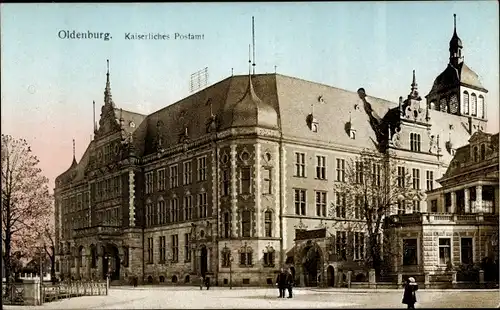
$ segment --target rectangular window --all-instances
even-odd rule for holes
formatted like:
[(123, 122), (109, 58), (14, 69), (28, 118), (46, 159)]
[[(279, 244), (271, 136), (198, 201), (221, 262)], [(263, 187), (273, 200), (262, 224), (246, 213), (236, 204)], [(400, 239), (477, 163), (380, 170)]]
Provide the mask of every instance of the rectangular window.
[(398, 200), (397, 205), (397, 213), (400, 214), (405, 214), (406, 212), (406, 208), (405, 201), (403, 200)]
[(419, 200), (412, 200), (412, 213), (419, 213), (421, 209), (421, 201)]
[(264, 253), (264, 266), (269, 267), (274, 267), (274, 259), (275, 257), (274, 252), (268, 252)]
[(192, 183), (192, 171), (191, 162), (184, 162), (183, 167), (183, 185), (187, 185)]
[(468, 265), (473, 263), (473, 242), (472, 238), (466, 237), (462, 237), (461, 240), (460, 256), (462, 265), (463, 264), (467, 264)]
[(336, 192), (336, 217), (339, 218), (345, 218), (346, 216), (346, 194), (344, 193)]
[(153, 204), (151, 203), (147, 203), (146, 206), (145, 219), (146, 217), (146, 227), (150, 227), (150, 226), (154, 225), (154, 215)]
[(355, 197), (354, 214), (354, 218), (357, 219), (362, 219), (363, 217), (363, 212), (364, 208), (363, 203), (363, 196), (359, 195), (356, 195)]
[(164, 191), (166, 188), (166, 172), (164, 168), (163, 169), (159, 169), (157, 172), (158, 184), (158, 191)]
[(230, 222), (230, 216), (229, 212), (225, 212), (223, 216), (223, 227), (224, 225), (223, 236), (225, 238), (229, 238), (230, 236), (230, 229), (231, 231)]
[(197, 176), (198, 174), (198, 181), (205, 181), (207, 177), (207, 167), (206, 156), (198, 158), (197, 163), (197, 167), (198, 171)]
[(179, 219), (179, 211), (178, 198), (173, 198), (171, 201), (171, 221), (173, 222), (177, 222)]
[(176, 165), (170, 167), (170, 188), (174, 188), (178, 186), (178, 166)]
[(403, 239), (403, 265), (407, 266), (410, 265), (418, 265), (418, 254), (417, 241), (416, 237), (411, 239)]
[(398, 186), (401, 187), (405, 187), (405, 167), (399, 166), (398, 166), (397, 183)]
[(420, 134), (412, 133), (410, 133), (410, 149), (411, 151), (420, 152), (421, 150), (421, 138)]
[(365, 241), (364, 234), (363, 232), (355, 232), (354, 235), (354, 243), (353, 248), (354, 260), (364, 260), (365, 255), (364, 254), (364, 245)]
[(247, 210), (242, 212), (242, 219), (241, 223), (242, 227), (242, 237), (250, 237), (251, 235), (251, 212)]
[(154, 193), (153, 192), (153, 172), (147, 172), (145, 175), (145, 179), (146, 185), (145, 183), (146, 189), (146, 194)]
[(306, 215), (306, 191), (301, 189), (296, 189), (294, 190), (295, 194), (294, 198), (295, 206), (295, 214), (298, 215)]
[(221, 267), (225, 267), (225, 268), (229, 267), (231, 262), (230, 263), (231, 254), (229, 249), (224, 249), (222, 253), (222, 258)]
[(345, 160), (343, 159), (336, 159), (336, 180), (340, 182), (345, 182)]
[(347, 260), (347, 232), (345, 231), (337, 231), (336, 234), (336, 248), (337, 260), (339, 261), (343, 261)]
[(272, 186), (271, 179), (271, 168), (264, 168), (262, 172), (263, 174), (262, 193), (263, 194), (271, 194), (272, 192), (271, 184)]
[(158, 203), (158, 224), (162, 225), (167, 223), (167, 209), (165, 201), (161, 200)]
[(321, 192), (317, 191), (315, 192), (316, 200), (316, 215), (319, 216), (326, 217), (327, 215), (326, 209), (327, 199), (327, 193), (325, 192)]
[(372, 185), (376, 186), (380, 186), (381, 184), (381, 164), (375, 163), (373, 163), (372, 166)]
[(148, 263), (151, 264), (153, 263), (153, 250), (154, 252), (153, 245), (153, 238), (148, 238)]
[(190, 195), (184, 197), (184, 220), (191, 220), (192, 218), (192, 196)]
[(356, 169), (355, 178), (355, 182), (359, 184), (363, 183), (364, 181), (363, 166), (363, 162), (357, 161), (355, 164)]
[(439, 241), (439, 264), (444, 265), (449, 264), (447, 263), (451, 261), (451, 239), (449, 238), (440, 238)]
[(222, 196), (229, 196), (230, 194), (230, 174), (228, 169), (226, 169), (222, 171), (222, 180), (223, 184), (222, 189)]
[(318, 179), (325, 180), (326, 178), (326, 157), (324, 156), (316, 156), (316, 178)]
[(244, 194), (249, 194), (251, 191), (251, 169), (247, 167), (243, 168), (242, 167), (240, 173), (241, 175), (241, 193)]
[(305, 177), (305, 153), (300, 153), (296, 152), (295, 155), (296, 159), (295, 168), (295, 176), (300, 177)]
[(413, 168), (412, 171), (412, 183), (413, 189), (419, 190), (420, 188), (420, 169)]
[(179, 247), (178, 240), (178, 235), (172, 235), (172, 262), (178, 262), (179, 252), (179, 250), (178, 245)]
[(198, 193), (198, 197), (199, 215), (198, 213), (199, 218), (206, 218), (207, 216), (207, 193), (200, 193), (199, 195)]
[(265, 216), (264, 221), (265, 219), (265, 237), (272, 237), (272, 214), (270, 211), (266, 211), (264, 214)]
[(160, 255), (159, 262), (160, 264), (164, 264), (166, 260), (166, 237), (164, 236), (160, 236), (159, 239), (159, 257)]
[(241, 252), (240, 255), (240, 265), (245, 266), (252, 266), (252, 252)]
[(438, 212), (438, 210), (437, 203), (438, 203), (437, 199), (435, 199), (431, 201), (431, 212)]
[(433, 171), (426, 171), (426, 185), (427, 185), (426, 189), (429, 190), (433, 190), (433, 185), (434, 180)]
[(191, 260), (190, 242), (190, 235), (187, 233), (184, 234), (185, 242), (184, 250), (185, 252), (185, 262), (190, 262)]

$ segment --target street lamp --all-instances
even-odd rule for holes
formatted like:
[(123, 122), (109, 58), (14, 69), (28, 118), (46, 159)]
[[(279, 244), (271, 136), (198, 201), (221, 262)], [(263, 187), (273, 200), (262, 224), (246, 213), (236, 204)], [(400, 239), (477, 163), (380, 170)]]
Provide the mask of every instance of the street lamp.
[(230, 276), (230, 289), (232, 289), (232, 268), (233, 258), (232, 253), (229, 253), (229, 260)]

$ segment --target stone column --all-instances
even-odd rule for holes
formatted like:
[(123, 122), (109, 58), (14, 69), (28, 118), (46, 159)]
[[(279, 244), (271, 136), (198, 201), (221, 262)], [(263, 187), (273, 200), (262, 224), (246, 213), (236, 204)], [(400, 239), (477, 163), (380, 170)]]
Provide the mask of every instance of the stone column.
[(424, 275), (424, 288), (429, 288), (430, 286), (430, 276), (429, 272), (426, 272)]
[(403, 276), (401, 272), (398, 272), (397, 276), (397, 280), (398, 288), (402, 287), (403, 281), (402, 282)]
[(442, 213), (446, 212), (446, 202), (445, 195), (444, 193), (440, 195), (440, 208), (438, 205), (438, 212), (444, 212)]
[(97, 269), (98, 280), (102, 280), (104, 276), (103, 272), (104, 256), (104, 252), (102, 248), (103, 247), (99, 245), (97, 249), (97, 254), (98, 252), (97, 259)]
[(213, 269), (211, 265), (212, 261), (211, 257), (212, 253), (212, 248), (207, 248), (207, 272), (212, 272)]
[(347, 283), (349, 289), (351, 286), (352, 272), (350, 269), (347, 273)]
[(482, 207), (482, 185), (477, 185), (476, 188), (476, 208), (475, 212), (479, 213), (483, 213), (484, 211)]
[(470, 199), (470, 195), (469, 188), (465, 188), (464, 191), (465, 209), (465, 213), (471, 213)]
[(369, 272), (369, 284), (370, 288), (375, 288), (376, 286), (376, 274), (374, 269), (370, 269)]
[(479, 282), (482, 286), (485, 282), (484, 275), (484, 270), (480, 270), (479, 273)]
[(451, 208), (450, 212), (453, 213), (455, 213), (457, 210), (456, 192), (454, 191), (453, 191), (450, 193), (451, 197)]
[(231, 237), (237, 237), (237, 223), (238, 225), (237, 216), (237, 177), (236, 160), (237, 152), (235, 144), (231, 144), (230, 149), (230, 163), (231, 167), (230, 182), (231, 186), (230, 190), (231, 204)]

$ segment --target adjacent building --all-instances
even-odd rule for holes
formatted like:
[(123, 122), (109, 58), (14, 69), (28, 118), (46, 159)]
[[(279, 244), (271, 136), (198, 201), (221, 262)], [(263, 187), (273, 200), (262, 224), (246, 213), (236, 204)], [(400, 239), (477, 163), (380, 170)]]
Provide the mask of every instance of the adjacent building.
[[(462, 44), (455, 31), (450, 42), (450, 62), (447, 69), (437, 78), (425, 101), (420, 97), (414, 71), (409, 95), (395, 103), (366, 95), (364, 89), (354, 92), (278, 74), (252, 74), (229, 77), (149, 115), (143, 115), (120, 109), (112, 100), (109, 69), (99, 123), (94, 136), (79, 162), (74, 158), (70, 168), (57, 178), (55, 190), (58, 268), (60, 276), (78, 278), (103, 278), (109, 275), (112, 280), (128, 282), (135, 278), (140, 282), (190, 283), (201, 275), (208, 276), (219, 285), (259, 285), (273, 282), (275, 270), (285, 264), (291, 267), (301, 285), (338, 285), (350, 263), (365, 260), (366, 238), (363, 231), (352, 232), (347, 229), (351, 220), (344, 212), (332, 212), (330, 205), (350, 207), (334, 189), (335, 182), (345, 182), (346, 162), (364, 150), (393, 151), (412, 173), (416, 189), (424, 191), (437, 188), (436, 179), (442, 178), (458, 147), (465, 145), (474, 133), (486, 127), (487, 94), (478, 77), (463, 61)], [(393, 212), (427, 212), (430, 207), (423, 195), (420, 200)], [(347, 246), (356, 248), (349, 258), (342, 254)]]

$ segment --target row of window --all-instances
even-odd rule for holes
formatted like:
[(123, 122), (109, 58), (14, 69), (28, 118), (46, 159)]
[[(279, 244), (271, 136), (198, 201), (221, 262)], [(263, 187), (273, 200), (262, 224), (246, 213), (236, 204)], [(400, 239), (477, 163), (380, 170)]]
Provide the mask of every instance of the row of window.
[[(182, 172), (179, 168), (179, 164), (171, 165), (169, 168), (169, 173), (168, 177), (166, 168), (162, 168), (155, 171), (150, 171), (145, 174), (145, 190), (146, 194), (153, 193), (155, 190), (160, 191), (165, 191), (167, 188), (167, 179), (169, 182), (169, 188), (175, 188), (179, 186), (179, 181), (180, 179), (183, 185), (188, 185), (193, 183), (192, 176), (193, 172), (192, 167), (192, 161), (186, 161), (181, 164)], [(196, 163), (197, 181), (201, 182), (207, 180), (207, 156), (197, 158)]]
[(485, 116), (484, 114), (485, 110), (484, 101), (484, 97), (480, 94), (478, 98), (475, 93), (470, 94), (466, 91), (463, 92), (463, 97), (462, 114), (480, 117), (480, 118), (484, 118)]
[(104, 210), (100, 210), (96, 212), (96, 219), (97, 225), (110, 226), (121, 226), (122, 224), (122, 213), (120, 209), (120, 207), (114, 207)]
[(120, 197), (122, 195), (122, 191), (121, 176), (116, 176), (111, 178), (110, 178), (96, 182), (91, 184), (91, 188), (92, 196), (94, 201), (101, 201), (114, 198)]
[(67, 197), (63, 198), (61, 203), (61, 207), (63, 214), (66, 214), (71, 213), (85, 209), (89, 208), (90, 200), (90, 196), (89, 192), (81, 192), (83, 193), (78, 193), (71, 196), (72, 197)]
[[(418, 240), (415, 238), (404, 238), (403, 241), (403, 265), (418, 265), (419, 261)], [(460, 240), (460, 251), (459, 249), (460, 260), (462, 264), (473, 264), (473, 241), (472, 237), (462, 237)], [(451, 263), (452, 243), (451, 238), (439, 238), (439, 265), (446, 265)]]
[[(337, 231), (335, 241), (336, 239), (335, 247), (338, 261), (346, 261), (350, 254), (354, 260), (364, 260), (365, 256), (365, 234), (362, 232), (352, 232), (352, 240), (348, 240), (348, 231)], [(347, 252), (350, 251), (350, 253)]]
[[(241, 211), (240, 232), (240, 237), (253, 237), (252, 225), (255, 221), (255, 213), (248, 210)], [(222, 231), (221, 238), (231, 238), (231, 215), (229, 211), (225, 211), (222, 215)], [(273, 213), (270, 211), (264, 211), (264, 237), (273, 237), (273, 222), (272, 217)]]
[[(402, 166), (397, 166), (397, 185), (403, 188), (407, 186), (406, 183), (407, 173), (406, 168)], [(417, 190), (421, 189), (420, 184), (420, 169), (416, 168), (412, 168), (411, 180), (412, 182), (412, 188)], [(426, 169), (426, 190), (432, 190), (434, 186), (434, 172)]]
[[(163, 264), (169, 260), (173, 263), (177, 263), (179, 260), (179, 239), (177, 234), (175, 235), (171, 235), (171, 257), (167, 257), (167, 251), (166, 236), (160, 236), (158, 239), (158, 252), (159, 254), (158, 263)], [(191, 262), (190, 236), (187, 232), (184, 235), (184, 262)], [(151, 238), (147, 238), (147, 264), (154, 264), (154, 239), (150, 237)]]
[(197, 195), (196, 208), (193, 207), (193, 195), (188, 195), (181, 199), (181, 205), (179, 202), (179, 198), (170, 199), (169, 206), (165, 200), (160, 200), (155, 204), (149, 201), (146, 203), (145, 210), (145, 223), (146, 227), (157, 225), (162, 225), (167, 223), (187, 221), (194, 219), (202, 219), (208, 217), (208, 208), (207, 193), (201, 193)]
[[(315, 167), (316, 173), (315, 178), (321, 180), (327, 180), (327, 161), (325, 156), (319, 155), (315, 157)], [(306, 164), (305, 153), (295, 152), (295, 167), (294, 176), (299, 177), (306, 177)], [(345, 159), (337, 159), (337, 181), (345, 181)]]

